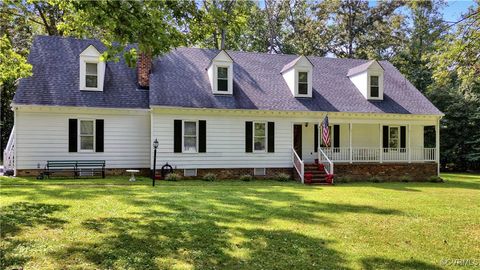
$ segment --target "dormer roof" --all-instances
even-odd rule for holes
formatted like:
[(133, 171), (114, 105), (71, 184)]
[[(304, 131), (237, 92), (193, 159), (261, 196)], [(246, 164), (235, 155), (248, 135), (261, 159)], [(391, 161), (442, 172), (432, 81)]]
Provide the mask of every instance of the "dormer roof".
[(360, 73), (367, 71), (370, 68), (374, 66), (379, 66), (383, 71), (384, 69), (379, 62), (375, 60), (372, 60), (368, 62), (360, 65), (359, 65), (348, 70), (347, 76), (353, 76)]
[(283, 67), (280, 73), (283, 73), (289, 70), (294, 67), (298, 64), (309, 65), (312, 67), (314, 66), (312, 62), (308, 59), (308, 57), (301, 55), (292, 61), (283, 66)]

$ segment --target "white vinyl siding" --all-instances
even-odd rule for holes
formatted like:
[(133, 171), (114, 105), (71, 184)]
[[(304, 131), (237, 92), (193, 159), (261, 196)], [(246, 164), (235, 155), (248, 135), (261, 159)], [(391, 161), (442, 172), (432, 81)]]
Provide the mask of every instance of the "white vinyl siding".
[[(39, 112), (25, 112), (17, 111), (16, 127), (17, 151), (17, 169), (36, 169), (39, 164), (42, 169), (47, 160), (106, 160), (106, 168), (148, 168), (150, 164), (151, 141), (150, 136), (150, 116), (146, 113), (104, 113), (98, 114), (73, 112), (69, 113)], [(68, 139), (69, 131), (68, 124), (70, 119), (104, 119), (104, 152), (68, 152)], [(77, 132), (80, 133), (80, 127)]]
[[(174, 153), (173, 132), (173, 124), (175, 119), (180, 119), (191, 118), (192, 115), (167, 114), (163, 113), (154, 113), (152, 129), (152, 137), (157, 138), (161, 142), (158, 150), (157, 163), (157, 167), (166, 162), (179, 169), (192, 168), (257, 168), (269, 168), (273, 167), (282, 168), (292, 167), (291, 153), (293, 133), (292, 128), (292, 119), (287, 119), (279, 117), (256, 117), (211, 115), (194, 114), (196, 118), (206, 120), (209, 126), (206, 131), (207, 145), (208, 152), (204, 153)], [(261, 122), (266, 123), (270, 121), (275, 123), (275, 153), (269, 153), (265, 151), (256, 153), (245, 153), (245, 121)]]

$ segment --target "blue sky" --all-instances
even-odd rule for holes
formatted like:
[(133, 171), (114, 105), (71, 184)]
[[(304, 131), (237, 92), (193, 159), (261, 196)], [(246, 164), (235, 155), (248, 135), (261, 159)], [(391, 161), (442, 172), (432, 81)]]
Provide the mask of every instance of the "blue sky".
[(449, 21), (458, 21), (461, 15), (461, 14), (466, 12), (470, 6), (474, 5), (474, 1), (460, 0), (451, 0), (446, 2), (448, 6), (444, 7), (443, 12), (443, 14), (444, 20)]

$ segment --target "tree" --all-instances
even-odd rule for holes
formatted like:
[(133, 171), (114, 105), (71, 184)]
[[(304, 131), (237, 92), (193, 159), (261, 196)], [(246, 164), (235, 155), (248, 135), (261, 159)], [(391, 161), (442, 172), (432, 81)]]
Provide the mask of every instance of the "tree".
[(72, 10), (58, 27), (67, 35), (92, 37), (92, 31), (94, 37), (102, 40), (108, 49), (102, 56), (105, 61), (113, 60), (117, 61), (122, 54), (130, 66), (136, 65), (137, 50), (133, 48), (126, 50), (130, 44), (137, 44), (140, 51), (152, 56), (169, 52), (171, 48), (187, 44), (187, 30), (188, 22), (197, 9), (193, 1), (131, 1), (127, 0), (119, 1), (107, 0), (95, 1), (55, 0), (59, 7), (64, 10)]
[(407, 5), (409, 13), (407, 18), (411, 26), (409, 27), (403, 27), (407, 37), (402, 45), (398, 50), (396, 55), (392, 58), (392, 62), (406, 77), (413, 85), (423, 93), (426, 93), (428, 86), (433, 82), (432, 75), (432, 71), (429, 66), (430, 62), (430, 54), (436, 51), (435, 41), (441, 38), (445, 32), (446, 25), (443, 21), (440, 9), (445, 4), (440, 1), (411, 1)]
[(386, 51), (392, 50), (390, 48), (399, 42), (394, 39), (402, 32), (395, 31), (401, 22), (401, 18), (394, 13), (399, 7), (403, 5), (403, 1), (380, 1), (375, 7), (370, 7), (367, 1), (361, 0), (348, 0), (346, 1), (336, 0), (325, 1), (318, 4), (318, 16), (329, 22), (326, 35), (331, 41), (328, 45), (328, 51), (339, 57), (344, 57), (353, 58), (357, 57), (368, 58), (382, 58), (382, 54)]
[(245, 38), (241, 37), (248, 31), (247, 25), (249, 16), (259, 7), (253, 1), (221, 0), (204, 0), (197, 14), (197, 18), (190, 26), (192, 37), (192, 43), (198, 43), (201, 47), (221, 49), (242, 49), (239, 45), (239, 40)]
[(456, 22), (457, 26), (455, 30), (448, 34), (442, 39), (436, 40), (436, 51), (430, 55), (431, 61), (430, 67), (433, 69), (433, 78), (437, 84), (443, 86), (454, 83), (458, 80), (459, 90), (469, 99), (475, 100), (480, 98), (480, 0), (475, 1), (475, 7), (471, 7), (467, 13), (463, 15), (463, 18)]

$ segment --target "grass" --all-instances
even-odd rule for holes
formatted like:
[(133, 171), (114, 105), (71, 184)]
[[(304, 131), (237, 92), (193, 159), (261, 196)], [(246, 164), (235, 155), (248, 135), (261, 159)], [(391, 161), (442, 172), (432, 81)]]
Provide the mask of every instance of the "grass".
[[(129, 269), (448, 269), (459, 267), (451, 264), (451, 259), (469, 259), (480, 265), (480, 176), (471, 174), (444, 174), (445, 183), (352, 183), (333, 186), (304, 186), (293, 182), (259, 181), (246, 182), (238, 181), (196, 181), (158, 182), (156, 187), (152, 189), (150, 180), (143, 178), (134, 183), (128, 182), (128, 177), (100, 179), (70, 180), (45, 180), (0, 178), (0, 218), (1, 224), (0, 269)], [(470, 265), (464, 269), (476, 269)]]

